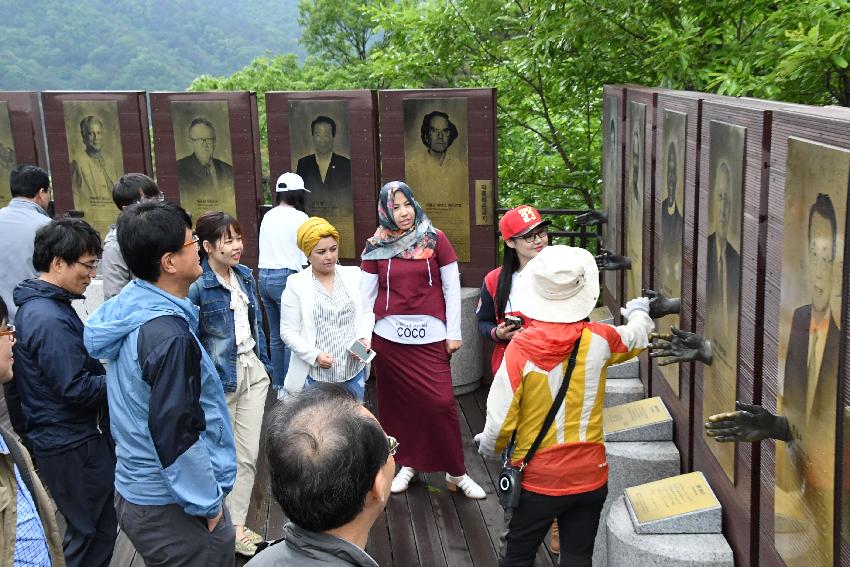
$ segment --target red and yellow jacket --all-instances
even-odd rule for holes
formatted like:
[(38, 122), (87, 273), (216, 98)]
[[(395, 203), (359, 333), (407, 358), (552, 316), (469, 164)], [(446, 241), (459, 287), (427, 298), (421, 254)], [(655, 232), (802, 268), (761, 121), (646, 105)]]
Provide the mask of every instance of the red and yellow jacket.
[(517, 465), (522, 461), (540, 430), (564, 377), (569, 357), (580, 333), (581, 341), (569, 387), (563, 405), (533, 458), (525, 469), (522, 485), (525, 490), (545, 495), (558, 496), (588, 492), (601, 487), (607, 482), (608, 474), (602, 425), (602, 417), (607, 367), (637, 356), (648, 345), (648, 336), (655, 324), (644, 311), (634, 312), (626, 325), (616, 327), (600, 323), (580, 322), (565, 324), (535, 321), (511, 341), (489, 392), (485, 428), (480, 440), (481, 452), (498, 455), (509, 442), (514, 429), (517, 434), (512, 460)]

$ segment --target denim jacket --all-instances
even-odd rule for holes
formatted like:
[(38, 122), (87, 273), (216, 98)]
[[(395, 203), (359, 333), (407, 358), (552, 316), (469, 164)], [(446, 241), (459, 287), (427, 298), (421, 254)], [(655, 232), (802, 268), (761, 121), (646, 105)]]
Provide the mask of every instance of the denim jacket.
[[(233, 312), (230, 308), (230, 292), (221, 285), (205, 257), (201, 262), (203, 273), (192, 285), (189, 292), (189, 299), (200, 308), (200, 340), (212, 359), (226, 392), (236, 391), (237, 383), (236, 367), (237, 359), (237, 350), (235, 340), (235, 325)], [(256, 284), (250, 269), (240, 264), (232, 268), (249, 301), (249, 319), (252, 335), (256, 343), (254, 350), (257, 356), (265, 366), (268, 373), (271, 374), (272, 366), (269, 358), (263, 326), (262, 312), (259, 308)]]

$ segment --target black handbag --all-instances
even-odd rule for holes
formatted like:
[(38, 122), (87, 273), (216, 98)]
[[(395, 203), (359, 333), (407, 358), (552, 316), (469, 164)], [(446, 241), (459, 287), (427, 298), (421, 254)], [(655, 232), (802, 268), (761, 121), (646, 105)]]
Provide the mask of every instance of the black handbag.
[(545, 418), (541, 429), (519, 467), (512, 465), (510, 458), (515, 445), (516, 437), (516, 429), (512, 434), (511, 439), (503, 453), (504, 458), (502, 470), (498, 479), (497, 493), (500, 504), (506, 511), (517, 507), (520, 499), (522, 478), (524, 469), (532, 458), (555, 419), (555, 416), (565, 397), (576, 362), (576, 358), (580, 345), (581, 337), (580, 334), (574, 345), (562, 383)]

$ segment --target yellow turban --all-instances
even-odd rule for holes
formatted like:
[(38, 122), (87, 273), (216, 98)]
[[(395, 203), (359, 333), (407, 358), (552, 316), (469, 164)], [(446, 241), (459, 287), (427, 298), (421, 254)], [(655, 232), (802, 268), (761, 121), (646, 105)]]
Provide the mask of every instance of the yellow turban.
[(300, 250), (308, 257), (319, 241), (325, 237), (333, 237), (338, 243), (340, 238), (337, 229), (326, 220), (319, 217), (310, 217), (301, 224), (297, 232), (297, 238), (296, 243)]

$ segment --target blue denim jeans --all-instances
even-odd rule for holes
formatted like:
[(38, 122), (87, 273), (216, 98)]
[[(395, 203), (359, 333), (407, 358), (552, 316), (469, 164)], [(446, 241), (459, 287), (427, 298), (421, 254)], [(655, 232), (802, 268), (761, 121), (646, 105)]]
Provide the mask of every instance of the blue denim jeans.
[(289, 269), (260, 269), (259, 280), (259, 293), (267, 314), (269, 325), (270, 355), (273, 367), (273, 374), (271, 378), (272, 388), (277, 389), (283, 388), (284, 379), (287, 374), (291, 351), (285, 347), (280, 335), (281, 297), (286, 286), (286, 282), (289, 276), (297, 272)]
[[(353, 377), (341, 383), (344, 387), (354, 395), (359, 402), (363, 402), (365, 394), (366, 377), (366, 366), (360, 372)], [(308, 374), (304, 387), (307, 388), (317, 383)]]

